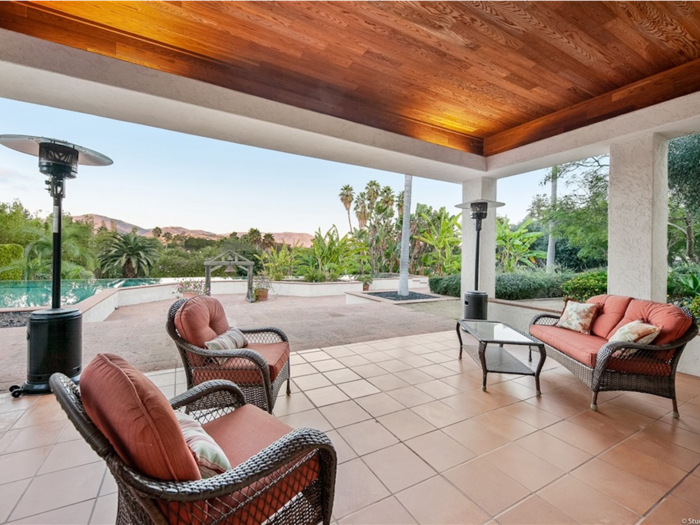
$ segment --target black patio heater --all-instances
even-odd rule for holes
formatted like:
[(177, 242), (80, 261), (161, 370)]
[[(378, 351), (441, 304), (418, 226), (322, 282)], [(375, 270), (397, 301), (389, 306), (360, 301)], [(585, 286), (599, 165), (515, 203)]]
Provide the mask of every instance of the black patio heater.
[(65, 180), (76, 177), (79, 164), (91, 166), (104, 166), (112, 164), (112, 160), (98, 152), (59, 140), (21, 135), (0, 135), (0, 144), (20, 152), (39, 157), (39, 170), (48, 177), (46, 184), (53, 199), (52, 295), (51, 309), (34, 311), (27, 321), (27, 380), (22, 386), (14, 385), (10, 388), (13, 398), (25, 394), (42, 394), (50, 392), (49, 379), (54, 372), (61, 372), (77, 383), (82, 369), (82, 313), (76, 308), (61, 308), (61, 262), (62, 200), (65, 195)]
[(476, 235), (475, 252), (474, 287), (474, 291), (469, 291), (464, 294), (464, 319), (487, 320), (488, 296), (487, 292), (479, 291), (480, 244), (480, 234), (482, 227), (482, 220), (486, 218), (488, 214), (488, 208), (502, 207), (505, 203), (484, 199), (480, 199), (455, 205), (458, 208), (471, 210), (471, 218), (475, 220)]

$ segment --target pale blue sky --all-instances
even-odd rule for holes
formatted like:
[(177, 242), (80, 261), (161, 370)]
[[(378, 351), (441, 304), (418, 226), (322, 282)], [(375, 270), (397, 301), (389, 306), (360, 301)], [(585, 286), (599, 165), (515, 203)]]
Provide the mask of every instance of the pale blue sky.
[[(60, 139), (99, 151), (114, 159), (113, 166), (97, 168), (81, 166), (77, 178), (67, 182), (64, 210), (73, 215), (92, 213), (120, 219), (149, 229), (155, 226), (180, 226), (220, 233), (257, 228), (264, 232), (289, 231), (311, 233), (320, 227), (324, 232), (335, 223), (342, 234), (348, 230), (346, 211), (337, 197), (341, 186), (348, 183), (359, 193), (370, 179), (389, 186), (397, 193), (403, 189), (403, 175), (225, 142), (84, 114), (0, 98), (0, 134), (23, 134)], [(51, 198), (44, 188), (44, 177), (38, 172), (37, 159), (0, 146), (0, 202), (18, 199), (31, 211), (46, 215), (51, 206)], [(534, 194), (548, 192), (540, 184), (544, 171), (540, 171), (498, 180), (498, 198), (507, 204), (497, 212), (509, 216), (513, 223), (523, 218)], [(413, 210), (417, 202), (458, 212), (453, 206), (461, 201), (461, 185), (413, 177)]]

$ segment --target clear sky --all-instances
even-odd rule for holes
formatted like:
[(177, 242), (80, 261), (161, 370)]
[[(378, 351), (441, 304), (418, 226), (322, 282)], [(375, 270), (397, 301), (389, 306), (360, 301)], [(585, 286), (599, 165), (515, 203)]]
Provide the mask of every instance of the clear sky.
[[(397, 193), (403, 190), (404, 175), (246, 146), (130, 123), (0, 98), (0, 134), (23, 134), (60, 139), (99, 151), (115, 160), (112, 166), (99, 168), (80, 166), (77, 178), (67, 182), (64, 210), (72, 215), (97, 214), (119, 219), (148, 229), (158, 226), (179, 226), (218, 233), (243, 232), (254, 226), (264, 232), (286, 231), (312, 233), (320, 227), (324, 232), (335, 223), (342, 234), (348, 230), (347, 214), (338, 197), (340, 187), (349, 183), (359, 193), (370, 179), (389, 186)], [(31, 211), (45, 216), (51, 208), (51, 199), (45, 188), (36, 158), (0, 146), (0, 203), (18, 199)], [(498, 199), (507, 204), (497, 213), (509, 216), (513, 223), (523, 218), (535, 194), (548, 192), (540, 184), (544, 170), (498, 180)], [(413, 177), (413, 210), (417, 202), (458, 212), (453, 206), (461, 201), (461, 185)]]

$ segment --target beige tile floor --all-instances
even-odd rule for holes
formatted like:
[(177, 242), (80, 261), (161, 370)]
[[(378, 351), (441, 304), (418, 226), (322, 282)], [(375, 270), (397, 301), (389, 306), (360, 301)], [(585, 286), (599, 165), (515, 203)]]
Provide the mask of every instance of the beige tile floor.
[[(312, 426), (327, 432), (337, 448), (339, 459), (334, 515), (337, 524), (439, 524), (458, 523), (545, 524), (642, 523), (681, 524), (700, 519), (700, 378), (680, 374), (677, 380), (681, 420), (671, 418), (671, 401), (641, 394), (601, 393), (598, 413), (588, 410), (589, 390), (551, 359), (546, 362), (542, 377), (542, 397), (535, 396), (533, 377), (490, 374), (488, 392), (480, 391), (480, 370), (468, 356), (458, 361), (455, 332), (443, 332), (301, 351), (292, 355), (293, 394), (279, 398), (274, 414), (293, 427)], [(3, 394), (0, 398), (0, 523), (114, 523), (116, 508), (115, 484), (104, 465), (68, 422), (52, 396), (13, 398)], [(168, 397), (185, 390), (181, 368), (148, 374)], [(526, 354), (513, 350), (524, 361)]]

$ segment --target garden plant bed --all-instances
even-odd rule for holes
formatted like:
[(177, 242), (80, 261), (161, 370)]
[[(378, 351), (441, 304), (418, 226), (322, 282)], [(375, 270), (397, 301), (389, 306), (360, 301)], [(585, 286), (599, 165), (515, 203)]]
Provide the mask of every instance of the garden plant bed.
[(393, 301), (408, 301), (431, 300), (440, 299), (440, 296), (419, 293), (410, 291), (407, 296), (400, 296), (398, 292), (390, 291), (383, 291), (381, 292), (368, 292), (366, 295), (374, 296)]
[(29, 311), (24, 312), (0, 312), (0, 328), (19, 327), (26, 326), (30, 315), (33, 312)]

